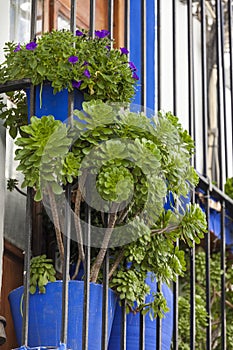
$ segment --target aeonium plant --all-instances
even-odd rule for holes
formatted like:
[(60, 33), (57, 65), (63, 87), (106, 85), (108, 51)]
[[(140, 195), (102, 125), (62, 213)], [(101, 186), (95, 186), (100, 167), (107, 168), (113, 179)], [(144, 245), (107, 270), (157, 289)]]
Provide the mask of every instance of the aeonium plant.
[[(21, 127), (27, 137), (19, 137), (16, 142), (17, 147), (16, 158), (19, 162), (19, 168), (25, 176), (23, 186), (34, 187), (36, 201), (42, 200), (54, 224), (59, 251), (62, 259), (64, 255), (63, 242), (64, 227), (62, 221), (66, 199), (64, 192), (69, 185), (72, 195), (72, 219), (74, 223), (71, 236), (77, 247), (76, 268), (73, 278), (77, 275), (81, 263), (85, 261), (84, 245), (88, 243), (89, 238), (85, 236), (86, 229), (85, 206), (88, 205), (91, 210), (91, 265), (90, 282), (101, 283), (103, 262), (108, 250), (110, 255), (109, 285), (119, 294), (120, 299), (125, 299), (128, 311), (149, 311), (152, 317), (167, 311), (166, 302), (161, 291), (153, 295), (149, 302), (145, 303), (146, 297), (150, 292), (150, 287), (145, 281), (148, 275), (155, 276), (158, 283), (169, 282), (185, 272), (184, 252), (175, 243), (178, 238), (184, 241), (190, 246), (195, 242), (199, 242), (206, 230), (205, 214), (197, 204), (183, 205), (181, 197), (186, 197), (197, 184), (199, 178), (190, 163), (190, 158), (194, 148), (193, 140), (182, 127), (177, 118), (170, 113), (161, 113), (149, 119), (141, 112), (133, 112), (128, 109), (94, 100), (83, 103), (83, 111), (74, 111), (76, 118), (72, 126), (64, 124), (50, 116), (40, 118), (32, 117), (30, 125)], [(172, 192), (173, 202), (168, 210), (164, 210), (164, 204), (169, 201)]]
[(106, 30), (96, 30), (94, 37), (90, 36), (87, 30), (83, 30), (77, 29), (75, 35), (70, 30), (54, 30), (45, 33), (29, 43), (18, 43), (8, 42), (4, 48), (5, 54), (5, 60), (0, 66), (0, 84), (9, 81), (29, 78), (33, 85), (43, 85), (44, 81), (49, 81), (54, 89), (54, 93), (58, 92), (65, 88), (69, 90), (78, 89), (86, 93), (89, 99), (100, 99), (106, 101), (114, 101), (129, 102), (135, 92), (135, 83), (138, 79), (135, 65), (130, 61), (128, 56), (129, 52), (126, 48), (113, 48), (113, 42), (109, 37), (109, 32)]

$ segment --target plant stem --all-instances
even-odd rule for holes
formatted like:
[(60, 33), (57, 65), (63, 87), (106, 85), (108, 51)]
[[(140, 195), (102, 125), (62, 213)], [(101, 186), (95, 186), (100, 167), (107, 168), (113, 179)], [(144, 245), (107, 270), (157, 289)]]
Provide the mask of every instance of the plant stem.
[(60, 255), (62, 263), (64, 260), (64, 248), (60, 226), (59, 217), (58, 213), (55, 199), (54, 194), (50, 186), (48, 186), (48, 192), (51, 208), (52, 215), (53, 219), (54, 229), (55, 227), (56, 238)]
[(77, 191), (75, 201), (75, 212), (74, 219), (76, 232), (77, 240), (78, 247), (79, 257), (81, 260), (82, 261), (84, 261), (85, 257), (83, 246), (82, 229), (80, 222), (80, 210), (82, 195), (81, 188), (83, 188), (86, 180), (87, 174), (88, 173), (84, 173), (80, 180), (80, 182)]
[(75, 271), (72, 277), (72, 281), (73, 280), (77, 277), (78, 274), (81, 261), (81, 259), (79, 256), (77, 263), (76, 264)]
[(109, 241), (116, 222), (117, 216), (117, 211), (118, 205), (114, 204), (116, 205), (111, 206), (114, 212), (110, 214), (108, 223), (108, 227), (106, 229), (105, 234), (102, 245), (94, 263), (91, 269), (90, 277), (90, 281), (96, 283), (100, 269), (104, 259), (108, 246)]
[(110, 271), (108, 275), (109, 280), (110, 279), (117, 268), (119, 264), (124, 257), (124, 251), (125, 253), (124, 249), (122, 249), (117, 257), (117, 258), (112, 266)]

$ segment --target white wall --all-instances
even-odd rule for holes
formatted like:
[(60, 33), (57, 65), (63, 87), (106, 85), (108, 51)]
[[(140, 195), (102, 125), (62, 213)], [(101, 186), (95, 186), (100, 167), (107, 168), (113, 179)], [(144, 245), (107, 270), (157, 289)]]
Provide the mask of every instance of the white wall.
[[(2, 276), (2, 265), (3, 243), (4, 230), (5, 198), (5, 139), (6, 141), (5, 134), (5, 129), (0, 122), (0, 288), (1, 290)], [(0, 0), (0, 21), (1, 25), (0, 36), (0, 61), (2, 61), (4, 57), (4, 54), (2, 49), (4, 45), (5, 41), (9, 40), (10, 17), (9, 15), (10, 1)]]
[[(177, 88), (176, 92), (177, 98), (177, 114), (184, 128), (189, 129), (189, 114), (188, 81), (188, 52), (187, 5), (176, 0), (176, 36)], [(162, 0), (161, 5), (161, 57), (161, 109), (166, 110), (173, 111), (173, 64), (172, 23), (172, 0)], [(203, 117), (202, 106), (203, 98), (202, 94), (201, 47), (201, 23), (194, 17), (193, 22), (194, 76), (194, 82), (195, 92), (194, 96), (195, 106), (194, 114), (195, 120), (196, 169), (203, 175), (203, 130), (202, 121)], [(227, 148), (228, 152), (226, 160), (228, 164), (228, 177), (233, 177), (233, 150), (232, 135), (233, 131), (232, 118), (232, 111), (230, 101), (230, 91), (226, 88), (226, 105), (227, 119), (226, 123), (227, 135)], [(211, 159), (209, 159), (208, 166), (211, 166)], [(224, 176), (224, 169), (220, 169), (222, 170)], [(229, 75), (229, 71), (225, 73)], [(228, 75), (227, 80), (230, 80)]]
[[(0, 122), (0, 289), (1, 287), (2, 265), (3, 243), (3, 237), (4, 237), (19, 248), (24, 249), (25, 245), (25, 205), (26, 201), (24, 197), (17, 192), (10, 192), (6, 190), (6, 183), (8, 178), (16, 178), (22, 181), (22, 176), (16, 172), (16, 168), (17, 164), (14, 160), (14, 153), (15, 151), (14, 142)], [(10, 0), (0, 0), (0, 21), (1, 25), (0, 38), (0, 61), (4, 61), (4, 53), (3, 49), (5, 42), (10, 41), (10, 28), (13, 24), (10, 20)], [(22, 33), (21, 34), (26, 35), (26, 33)], [(18, 35), (20, 35), (19, 31)]]

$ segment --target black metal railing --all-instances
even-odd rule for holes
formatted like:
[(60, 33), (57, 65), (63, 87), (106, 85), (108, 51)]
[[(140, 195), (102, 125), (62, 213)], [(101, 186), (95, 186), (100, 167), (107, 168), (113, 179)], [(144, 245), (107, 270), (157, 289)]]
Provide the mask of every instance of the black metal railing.
[[(232, 10), (232, 1), (224, 1), (216, 0), (214, 4), (203, 0), (197, 1), (187, 0), (182, 2), (187, 8), (187, 28), (183, 28), (187, 33), (188, 41), (187, 45), (188, 93), (189, 132), (196, 141), (196, 133), (200, 132), (195, 128), (198, 117), (202, 122), (202, 134), (203, 142), (201, 155), (194, 155), (192, 162), (195, 167), (197, 157), (201, 156), (203, 160), (203, 169), (198, 189), (202, 191), (204, 200), (204, 209), (209, 223), (211, 206), (209, 200), (212, 196), (215, 201), (220, 203), (221, 223), (221, 234), (218, 238), (220, 243), (221, 285), (221, 328), (220, 332), (221, 344), (221, 349), (230, 349), (227, 344), (226, 301), (226, 250), (225, 223), (226, 215), (230, 217), (233, 225), (233, 201), (223, 192), (226, 179), (233, 173), (227, 160), (232, 152), (232, 144), (228, 144), (232, 137), (232, 131), (227, 130), (227, 120), (231, 119), (232, 126), (233, 96)], [(209, 71), (215, 64), (217, 68), (217, 84), (216, 88), (218, 132), (218, 156), (220, 167), (220, 174), (219, 181), (215, 187), (208, 176), (208, 155), (209, 143), (208, 139), (209, 119)], [(66, 191), (67, 202), (65, 220), (65, 267), (63, 273), (62, 321), (61, 338), (61, 343), (67, 343), (68, 312), (68, 284), (69, 274), (71, 217), (70, 216), (70, 187)], [(23, 324), (22, 344), (28, 345), (28, 304), (32, 226), (32, 189), (29, 188), (27, 194), (26, 225), (27, 244), (25, 252), (24, 281), (25, 290), (24, 297)], [(146, 105), (147, 95), (146, 82), (150, 74), (151, 67), (147, 65), (147, 40), (146, 36), (147, 20), (146, 12), (148, 0), (140, 0), (141, 12), (140, 44), (138, 50), (141, 60), (140, 70), (141, 74), (141, 88), (139, 92), (142, 107)], [(208, 321), (204, 331), (205, 349), (212, 349), (211, 292), (211, 275), (210, 264), (212, 252), (211, 247), (211, 233), (209, 228), (204, 241), (205, 258), (205, 298)], [(189, 345), (190, 349), (196, 349), (197, 344), (196, 337), (196, 278), (195, 259), (196, 249), (195, 245), (189, 252), (190, 262), (190, 334)], [(177, 41), (179, 34), (177, 30), (177, 17), (179, 0), (172, 0), (172, 48), (173, 56), (171, 57), (173, 94), (173, 111), (176, 115), (178, 108), (177, 90), (179, 84), (177, 78), (177, 62), (179, 55), (177, 48)], [(155, 105), (160, 109), (161, 107), (162, 80), (161, 69), (162, 65), (161, 50), (162, 46), (167, 44), (161, 41), (161, 21), (163, 16), (161, 0), (157, 0), (156, 7), (157, 22), (156, 51), (156, 67), (157, 73), (156, 78), (157, 92), (152, 92), (156, 97)], [(90, 244), (85, 247), (85, 273), (83, 319), (82, 349), (88, 349), (88, 327), (90, 292), (89, 280), (90, 276)], [(196, 111), (196, 99), (195, 82), (197, 69), (194, 65), (194, 52), (196, 48), (193, 41), (194, 29), (194, 15), (199, 18), (200, 30), (201, 66), (197, 68), (201, 77), (202, 98), (201, 96), (202, 112), (199, 116)], [(105, 260), (103, 280), (102, 341), (102, 349), (107, 349), (108, 303), (108, 286), (109, 258), (107, 253)], [(179, 350), (179, 280), (173, 286), (174, 303), (173, 326), (173, 350)], [(210, 52), (207, 41), (207, 19), (210, 5), (215, 15), (212, 19), (212, 30), (215, 30), (216, 53)], [(134, 6), (133, 1), (125, 0), (124, 35), (125, 46), (130, 48), (130, 37), (135, 34), (130, 33), (130, 6)], [(226, 45), (226, 31), (228, 35), (228, 49), (230, 60), (230, 113), (227, 113), (226, 90), (226, 69), (225, 65)], [(30, 82), (26, 80), (0, 86), (0, 93), (28, 86)], [(121, 350), (127, 349), (126, 344), (126, 314), (124, 304), (122, 308)], [(113, 36), (114, 0), (108, 0), (108, 27), (111, 37)], [(31, 20), (31, 39), (35, 38), (36, 26), (36, 7), (37, 1), (32, 1)], [(145, 350), (145, 317), (141, 315), (140, 320), (140, 342), (138, 349)], [(95, 0), (90, 0), (90, 31), (94, 36), (95, 24)], [(71, 15), (70, 27), (73, 32), (76, 27), (76, 0), (70, 0)], [(161, 335), (162, 321), (157, 319), (157, 346), (155, 350), (162, 350)], [(91, 209), (87, 205), (86, 214), (88, 224), (86, 233), (87, 241), (90, 241), (90, 227)], [(73, 97), (70, 93), (69, 104), (69, 115), (72, 115)], [(210, 65), (208, 58), (211, 53), (215, 58)], [(30, 112), (33, 116), (34, 108), (33, 97)], [(200, 202), (200, 196), (195, 196), (194, 200)], [(34, 96), (34, 89), (31, 85), (31, 96)]]

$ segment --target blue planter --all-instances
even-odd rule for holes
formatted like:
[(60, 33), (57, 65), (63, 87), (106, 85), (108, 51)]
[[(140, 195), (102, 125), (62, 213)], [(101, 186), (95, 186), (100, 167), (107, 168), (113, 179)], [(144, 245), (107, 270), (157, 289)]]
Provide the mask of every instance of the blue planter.
[[(42, 93), (40, 99), (40, 85), (36, 86), (35, 107), (35, 111), (34, 116), (41, 117), (47, 115), (54, 115), (55, 119), (60, 120), (63, 122), (68, 119), (68, 90), (64, 89), (54, 95), (53, 90), (50, 84), (45, 83), (42, 88)], [(83, 93), (76, 89), (74, 91), (74, 109), (82, 110), (82, 102), (84, 101), (84, 97)], [(30, 116), (30, 88), (27, 88), (26, 90), (28, 105), (28, 116)], [(30, 123), (30, 119), (28, 117), (29, 121)]]
[[(162, 291), (167, 301), (168, 306), (170, 310), (164, 317), (162, 320), (162, 343), (161, 350), (170, 350), (173, 330), (173, 295), (169, 287), (165, 283), (162, 286)], [(138, 314), (129, 313), (126, 317), (126, 350), (134, 350), (139, 349), (140, 331), (140, 315)], [(116, 308), (109, 344), (108, 350), (115, 350), (120, 349), (121, 332), (122, 318), (122, 310), (118, 303)], [(145, 317), (145, 350), (156, 350), (156, 319), (152, 321), (147, 313)], [(151, 285), (151, 292), (155, 293), (157, 290), (156, 281), (151, 280), (150, 275), (146, 280), (147, 284)], [(146, 301), (150, 300), (152, 296), (151, 295), (147, 297)]]
[[(34, 347), (47, 346), (58, 347), (60, 343), (61, 322), (62, 312), (62, 281), (56, 281), (47, 285), (45, 294), (38, 294), (30, 295), (29, 302), (29, 318), (28, 347)], [(68, 333), (67, 348), (74, 350), (82, 350), (82, 326), (83, 314), (84, 292), (84, 281), (69, 281), (69, 299), (68, 322)], [(90, 283), (90, 290), (89, 335), (88, 341), (89, 343), (88, 350), (101, 350), (102, 307), (102, 299), (103, 285)], [(21, 305), (23, 298), (24, 287), (20, 287), (9, 293), (9, 299), (18, 343), (21, 345), (22, 321)], [(111, 328), (117, 300), (115, 293), (109, 289), (109, 297), (108, 320), (109, 321), (108, 336), (110, 336)]]

